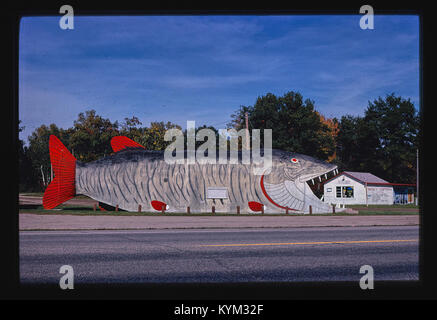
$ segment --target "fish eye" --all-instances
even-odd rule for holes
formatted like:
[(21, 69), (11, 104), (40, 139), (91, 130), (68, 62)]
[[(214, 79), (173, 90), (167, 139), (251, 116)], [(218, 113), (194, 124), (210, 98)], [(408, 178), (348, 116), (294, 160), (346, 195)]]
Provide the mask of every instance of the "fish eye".
[(291, 162), (294, 163), (298, 163), (298, 159), (294, 158), (291, 158)]

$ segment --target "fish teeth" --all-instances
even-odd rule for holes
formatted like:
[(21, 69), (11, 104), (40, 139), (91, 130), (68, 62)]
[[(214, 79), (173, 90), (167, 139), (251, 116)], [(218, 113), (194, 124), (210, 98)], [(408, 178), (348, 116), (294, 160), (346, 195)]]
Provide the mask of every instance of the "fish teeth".
[(315, 184), (315, 180), (319, 179), (319, 182), (322, 182), (323, 179), (327, 180), (330, 177), (328, 177), (332, 172), (332, 176), (334, 176), (338, 174), (338, 169), (332, 169), (334, 170), (327, 171), (327, 172), (315, 177), (309, 179), (304, 182), (310, 183), (308, 182), (312, 181), (310, 182), (314, 185)]

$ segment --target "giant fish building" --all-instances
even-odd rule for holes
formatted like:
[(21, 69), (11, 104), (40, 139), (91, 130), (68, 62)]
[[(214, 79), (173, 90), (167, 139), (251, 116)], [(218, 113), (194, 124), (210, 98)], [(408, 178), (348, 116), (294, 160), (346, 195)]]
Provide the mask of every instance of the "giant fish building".
[(238, 163), (216, 164), (169, 164), (164, 159), (164, 151), (150, 151), (126, 137), (114, 137), (111, 144), (115, 153), (93, 162), (83, 163), (76, 160), (56, 136), (51, 135), (49, 144), (51, 161), (54, 170), (55, 178), (46, 189), (43, 200), (44, 208), (51, 209), (80, 193), (102, 203), (128, 211), (165, 212), (186, 212), (188, 207), (192, 213), (210, 212), (214, 206), (215, 212), (240, 213), (294, 213), (326, 213), (331, 212), (331, 205), (324, 202), (314, 195), (307, 182), (336, 170), (336, 166), (305, 155), (277, 150), (272, 150), (272, 167), (270, 173), (263, 175), (254, 175), (253, 164), (243, 164), (240, 155)]

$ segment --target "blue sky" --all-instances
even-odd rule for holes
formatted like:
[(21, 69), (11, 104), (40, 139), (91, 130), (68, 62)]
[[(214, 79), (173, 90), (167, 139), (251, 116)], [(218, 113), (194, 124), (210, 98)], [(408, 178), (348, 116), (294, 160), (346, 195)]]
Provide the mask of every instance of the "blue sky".
[(340, 117), (345, 114), (362, 115), (369, 101), (393, 92), (411, 100), (419, 109), (419, 16), (375, 16), (374, 30), (361, 30), (359, 26), (360, 15), (336, 16), (323, 15), (275, 16), (145, 16), (74, 17), (74, 30), (62, 30), (59, 26), (60, 17), (23, 17), (20, 26), (19, 59), (19, 117), (25, 127), (19, 138), (25, 140), (40, 125), (54, 123), (63, 128), (71, 127), (78, 114), (93, 108), (100, 115), (113, 121), (136, 115), (147, 126), (152, 121), (171, 121), (185, 127), (187, 120), (195, 120), (197, 125), (212, 125), (223, 129), (240, 105), (253, 105), (257, 97), (269, 92), (280, 95), (293, 90), (314, 101), (317, 110), (329, 117)]

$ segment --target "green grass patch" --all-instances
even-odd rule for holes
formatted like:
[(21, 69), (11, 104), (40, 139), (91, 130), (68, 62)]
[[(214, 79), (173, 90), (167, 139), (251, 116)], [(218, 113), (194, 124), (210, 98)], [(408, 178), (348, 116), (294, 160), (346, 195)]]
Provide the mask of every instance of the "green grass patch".
[(381, 211), (367, 210), (362, 210), (364, 211), (359, 211), (359, 213), (358, 215), (392, 215), (418, 215), (419, 213), (420, 212), (410, 211), (387, 211), (379, 210)]
[(419, 209), (419, 206), (418, 206), (414, 204), (409, 204), (401, 205), (403, 204), (385, 205), (367, 205), (369, 206), (364, 205), (360, 204), (362, 205), (346, 205), (347, 208), (351, 208), (354, 209), (358, 208), (363, 209), (361, 208), (378, 209)]
[(409, 204), (403, 205), (397, 204), (395, 205), (367, 205), (369, 206), (363, 205), (348, 205), (345, 207), (359, 211), (359, 215), (419, 215), (419, 207), (413, 204)]

